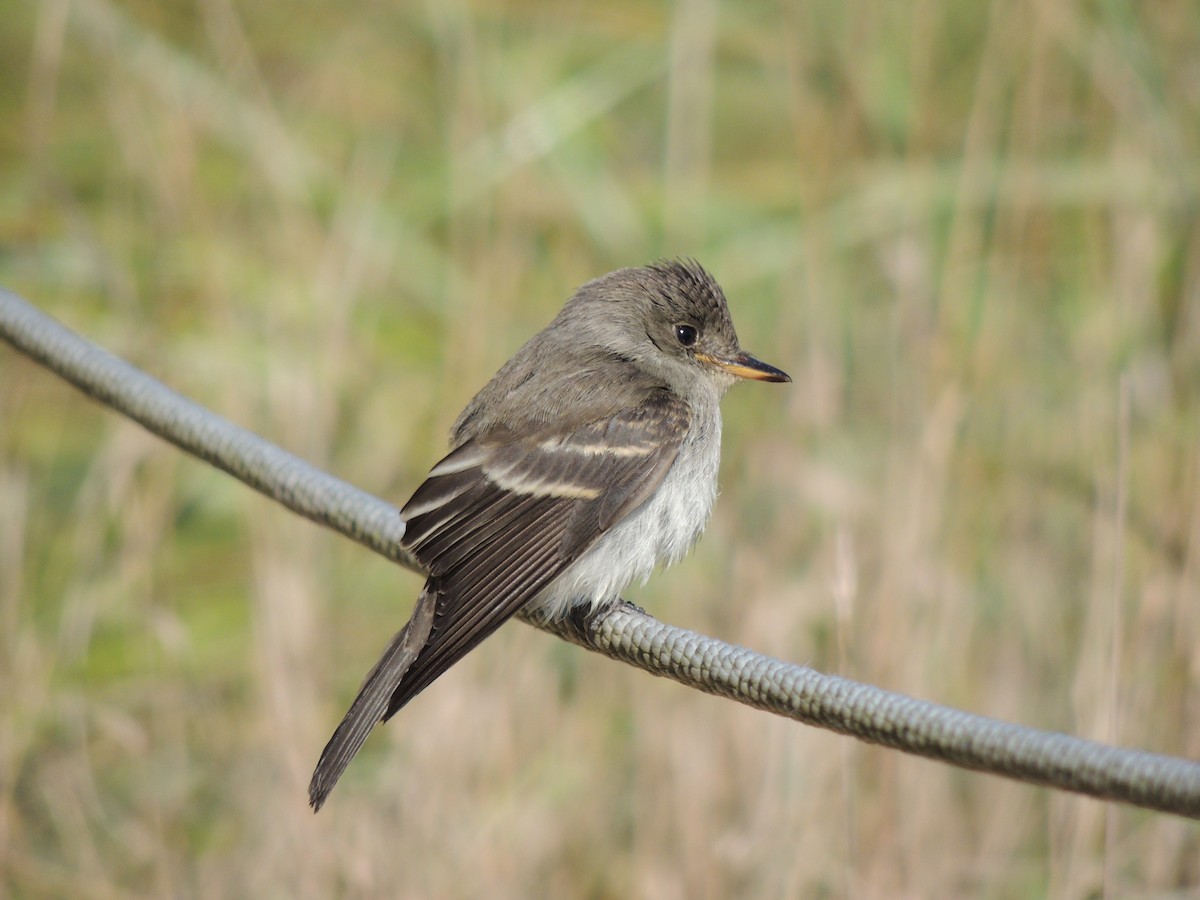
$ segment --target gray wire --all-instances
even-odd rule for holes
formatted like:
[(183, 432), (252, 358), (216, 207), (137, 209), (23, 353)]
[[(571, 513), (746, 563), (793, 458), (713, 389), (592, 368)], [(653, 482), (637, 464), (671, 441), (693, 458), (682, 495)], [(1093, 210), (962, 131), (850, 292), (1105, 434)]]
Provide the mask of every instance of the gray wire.
[(1047, 732), (960, 711), (772, 658), (695, 632), (662, 623), (631, 604), (625, 603), (594, 618), (535, 624), (583, 646), (686, 685), (766, 711), (913, 754), (1019, 780), (1200, 819), (1200, 762), (1117, 747), (1062, 734)]
[[(1200, 762), (1112, 746), (977, 716), (822, 673), (660, 622), (635, 607), (623, 603), (588, 618), (573, 617), (558, 622), (526, 621), (589, 649), (701, 690), (803, 722), (917, 755), (1032, 783), (1200, 819)], [(85, 392), (177, 446), (227, 472), (303, 516), (327, 526), (409, 568), (419, 568), (397, 545), (405, 527), (394, 507), (314, 467), (207, 410), (74, 333), (12, 293), (0, 288), (0, 337)]]

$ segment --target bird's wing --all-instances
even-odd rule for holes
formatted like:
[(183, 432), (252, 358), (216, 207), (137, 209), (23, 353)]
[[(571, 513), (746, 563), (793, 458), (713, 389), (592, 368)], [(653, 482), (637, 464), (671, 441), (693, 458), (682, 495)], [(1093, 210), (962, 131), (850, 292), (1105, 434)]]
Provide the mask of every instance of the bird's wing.
[(657, 391), (644, 403), (566, 432), (546, 432), (530, 438), (470, 441), (439, 464), (403, 510), (407, 525), (404, 543), (429, 569), (441, 599), (426, 646), (394, 694), (387, 711), (391, 715), (532, 598), (584, 552), (607, 529), (643, 503), (658, 486), (675, 459), (690, 421), (690, 410), (683, 400), (668, 391)]
[(310, 800), (317, 809), (376, 722), (387, 719), (526, 604), (611, 527), (642, 504), (659, 485), (675, 459), (691, 420), (687, 402), (667, 390), (654, 390), (642, 402), (570, 429), (547, 428), (527, 437), (500, 429), (467, 441), (438, 463), (401, 512), (407, 522), (403, 543), (431, 573), (411, 621), (396, 637), (365, 681), (356, 700), (324, 750), (310, 786)]

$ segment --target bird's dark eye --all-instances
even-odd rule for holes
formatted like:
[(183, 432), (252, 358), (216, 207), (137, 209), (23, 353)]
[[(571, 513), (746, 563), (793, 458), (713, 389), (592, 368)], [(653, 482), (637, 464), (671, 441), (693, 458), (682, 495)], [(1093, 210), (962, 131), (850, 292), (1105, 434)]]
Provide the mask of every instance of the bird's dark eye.
[(697, 329), (693, 326), (686, 324), (679, 324), (675, 326), (675, 335), (680, 344), (685, 347), (691, 347), (696, 343), (698, 336)]

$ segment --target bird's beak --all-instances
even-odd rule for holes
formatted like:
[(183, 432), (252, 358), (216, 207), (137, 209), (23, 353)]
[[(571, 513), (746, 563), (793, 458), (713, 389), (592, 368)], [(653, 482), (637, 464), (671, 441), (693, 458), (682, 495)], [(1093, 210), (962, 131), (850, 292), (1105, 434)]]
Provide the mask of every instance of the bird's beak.
[(737, 377), (770, 382), (790, 382), (791, 378), (783, 371), (757, 359), (746, 353), (741, 352), (729, 357), (723, 357), (700, 353), (696, 354), (697, 359), (722, 369)]

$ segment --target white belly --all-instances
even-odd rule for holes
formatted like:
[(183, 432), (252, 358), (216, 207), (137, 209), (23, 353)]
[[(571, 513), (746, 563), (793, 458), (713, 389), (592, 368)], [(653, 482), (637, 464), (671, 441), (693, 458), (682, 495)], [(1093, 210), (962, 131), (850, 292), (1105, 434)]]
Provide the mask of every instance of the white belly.
[(644, 582), (659, 564), (668, 565), (678, 560), (688, 551), (707, 524), (716, 495), (720, 452), (721, 424), (719, 414), (705, 417), (708, 428), (694, 421), (676, 459), (656, 492), (640, 507), (608, 531), (579, 559), (569, 567), (530, 602), (529, 607), (552, 619), (560, 616), (570, 607), (587, 604), (593, 608), (616, 601), (626, 586), (634, 580)]

